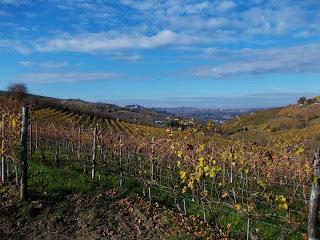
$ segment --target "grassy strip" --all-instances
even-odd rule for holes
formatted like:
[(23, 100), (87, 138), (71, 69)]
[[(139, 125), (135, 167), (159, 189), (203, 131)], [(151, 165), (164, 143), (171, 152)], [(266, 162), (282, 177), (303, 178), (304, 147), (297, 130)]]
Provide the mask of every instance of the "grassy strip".
[[(97, 194), (104, 189), (111, 188), (119, 188), (120, 179), (119, 175), (106, 172), (106, 170), (99, 168), (97, 170), (97, 177), (93, 179), (82, 173), (82, 168), (78, 166), (75, 162), (69, 161), (67, 162), (64, 157), (61, 157), (60, 166), (57, 167), (46, 164), (40, 162), (40, 155), (33, 155), (33, 160), (29, 162), (30, 187), (35, 190), (35, 195), (42, 199), (52, 200), (62, 198), (68, 194), (75, 193), (79, 193), (89, 195)], [(218, 226), (225, 232), (227, 232), (230, 236), (238, 239), (242, 239), (246, 237), (247, 223), (247, 219), (243, 217), (231, 209), (215, 205), (201, 205), (199, 202), (186, 200), (187, 211), (189, 216), (193, 215), (203, 217), (205, 212), (206, 219), (211, 225)], [(250, 227), (252, 232), (256, 233), (263, 239), (276, 239), (282, 230), (274, 225), (278, 223), (262, 223), (251, 219)], [(152, 186), (151, 191), (152, 200), (159, 202), (169, 207), (176, 208), (174, 201), (173, 194), (164, 189)], [(123, 187), (126, 191), (128, 196), (136, 194), (141, 194), (143, 189), (143, 185), (134, 179), (126, 176)], [(294, 231), (288, 234), (289, 239), (301, 239), (301, 234)], [(45, 155), (50, 156), (49, 153)], [(289, 226), (283, 226), (289, 228)]]

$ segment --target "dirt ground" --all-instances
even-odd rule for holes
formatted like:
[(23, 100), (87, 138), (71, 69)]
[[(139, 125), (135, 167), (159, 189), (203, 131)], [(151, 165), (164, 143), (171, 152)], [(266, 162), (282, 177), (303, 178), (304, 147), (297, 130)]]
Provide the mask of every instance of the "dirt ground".
[(202, 222), (200, 218), (196, 217), (187, 217), (180, 213), (171, 210), (157, 203), (151, 203), (138, 196), (126, 197), (126, 193), (122, 191), (110, 189), (93, 196), (74, 194), (68, 195), (59, 200), (53, 201), (35, 199), (23, 204), (19, 203), (17, 189), (12, 186), (0, 185), (0, 239), (57, 239), (61, 240), (66, 239), (226, 239), (219, 229), (215, 229)]

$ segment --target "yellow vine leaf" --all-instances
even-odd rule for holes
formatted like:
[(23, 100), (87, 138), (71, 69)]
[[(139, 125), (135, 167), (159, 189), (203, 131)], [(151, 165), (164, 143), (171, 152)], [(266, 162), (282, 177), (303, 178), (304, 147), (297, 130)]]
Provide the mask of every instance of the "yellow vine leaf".
[(182, 190), (182, 193), (186, 193), (187, 189), (187, 186), (184, 186)]
[(215, 169), (216, 168), (212, 167), (209, 174), (209, 175), (212, 179), (215, 175), (216, 174)]
[(180, 174), (180, 177), (184, 183), (185, 182), (187, 178), (186, 174), (187, 175), (185, 171), (183, 170), (181, 170), (179, 174)]
[(239, 204), (235, 204), (234, 206), (237, 211), (240, 211), (241, 207), (241, 205)]
[(12, 127), (15, 128), (16, 128), (17, 124), (17, 119), (15, 118), (13, 118), (11, 122)]
[(279, 204), (279, 209), (286, 210), (288, 210), (288, 206), (287, 203), (281, 203), (283, 204)]
[(295, 150), (295, 154), (298, 155), (302, 154), (304, 152), (304, 148), (300, 147), (299, 147)]
[(199, 164), (198, 164), (200, 168), (204, 166), (205, 157), (204, 159), (204, 157), (200, 157), (199, 160)]
[(193, 179), (190, 179), (189, 184), (188, 182), (188, 186), (192, 191), (193, 187)]
[(203, 144), (199, 145), (199, 146), (196, 150), (197, 153), (199, 153), (203, 151), (205, 147), (205, 146), (206, 145)]

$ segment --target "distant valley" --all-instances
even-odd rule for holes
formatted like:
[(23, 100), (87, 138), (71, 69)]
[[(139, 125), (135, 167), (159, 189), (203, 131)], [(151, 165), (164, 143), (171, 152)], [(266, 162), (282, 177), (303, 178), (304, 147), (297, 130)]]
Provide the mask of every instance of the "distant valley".
[(187, 118), (193, 118), (199, 121), (204, 122), (211, 120), (219, 123), (223, 123), (229, 120), (242, 115), (252, 112), (254, 112), (262, 110), (261, 108), (249, 108), (227, 109), (204, 109), (196, 108), (182, 107), (179, 107), (175, 108), (153, 108), (153, 110), (166, 114), (172, 114), (176, 116)]

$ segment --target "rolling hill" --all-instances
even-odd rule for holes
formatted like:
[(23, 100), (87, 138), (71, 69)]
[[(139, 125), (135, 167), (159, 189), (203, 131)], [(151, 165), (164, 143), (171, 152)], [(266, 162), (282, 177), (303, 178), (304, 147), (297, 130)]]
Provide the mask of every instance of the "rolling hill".
[(291, 141), (305, 140), (309, 142), (309, 146), (319, 147), (320, 141), (320, 106), (319, 99), (317, 96), (312, 103), (298, 104), (289, 105), (287, 107), (264, 110), (250, 113), (233, 119), (221, 125), (221, 131), (223, 134), (232, 138), (240, 138), (247, 141), (266, 142), (270, 136), (282, 137), (284, 139), (291, 139)]
[[(172, 114), (161, 113), (147, 108), (134, 108), (130, 106), (126, 107), (122, 107), (112, 104), (105, 103), (101, 102), (95, 103), (85, 101), (78, 99), (61, 99), (31, 94), (26, 94), (21, 100), (36, 107), (40, 109), (45, 108), (50, 108), (70, 112), (89, 115), (97, 118), (118, 119), (127, 122), (132, 123), (136, 123), (150, 125), (155, 125), (155, 121), (167, 121), (168, 117), (172, 117)], [(0, 91), (0, 96), (9, 97), (10, 95), (7, 91)]]

